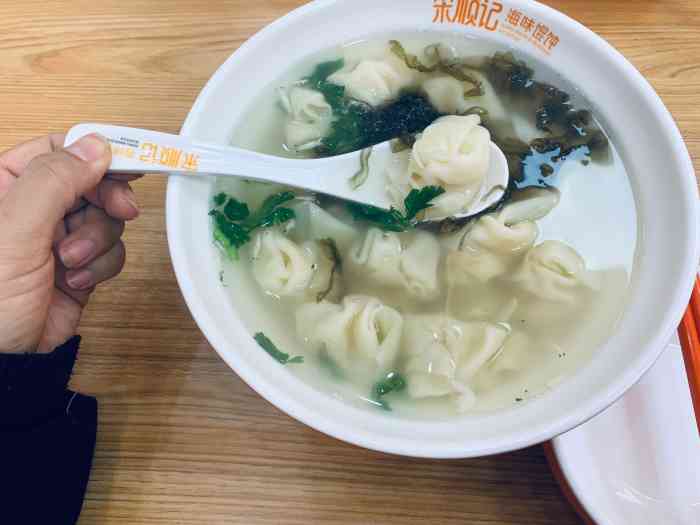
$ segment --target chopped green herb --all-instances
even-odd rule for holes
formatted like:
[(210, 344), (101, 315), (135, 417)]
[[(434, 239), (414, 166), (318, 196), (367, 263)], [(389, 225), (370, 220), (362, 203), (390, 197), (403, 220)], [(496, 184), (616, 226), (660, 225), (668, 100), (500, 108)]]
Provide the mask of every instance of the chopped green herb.
[(364, 121), (370, 119), (371, 109), (366, 104), (340, 97), (331, 105), (334, 119), (329, 134), (322, 138), (322, 143), (317, 149), (318, 156), (334, 156), (362, 149), (365, 145), (364, 128)]
[(350, 202), (346, 205), (355, 220), (363, 220), (372, 223), (382, 229), (387, 231), (402, 232), (410, 228), (411, 224), (406, 219), (402, 212), (393, 207), (389, 211), (377, 207)]
[(250, 214), (250, 212), (247, 204), (239, 201), (232, 197), (230, 197), (224, 208), (224, 214), (228, 220), (233, 221), (240, 221), (246, 219)]
[(227, 237), (223, 234), (219, 228), (215, 224), (213, 236), (215, 243), (224, 254), (231, 260), (238, 260), (239, 256), (238, 252), (238, 248), (232, 244)]
[(353, 190), (359, 189), (366, 181), (369, 175), (369, 161), (372, 151), (372, 147), (370, 147), (362, 150), (360, 157), (360, 169), (349, 181), (351, 186)]
[(295, 213), (292, 209), (286, 208), (280, 208), (273, 210), (270, 214), (266, 216), (256, 224), (255, 228), (262, 228), (274, 226), (283, 224), (295, 218)]
[(387, 374), (384, 379), (374, 385), (372, 392), (371, 400), (379, 404), (384, 410), (392, 410), (389, 404), (383, 397), (391, 393), (404, 391), (407, 385), (406, 381), (400, 373), (393, 371)]
[(230, 259), (235, 260), (239, 259), (238, 250), (251, 240), (251, 233), (256, 229), (282, 224), (294, 218), (294, 211), (280, 205), (294, 198), (294, 194), (289, 191), (270, 196), (255, 213), (251, 214), (247, 204), (243, 203), (228, 195), (221, 193), (215, 197), (214, 202), (217, 207), (211, 210), (209, 214), (214, 220), (214, 240), (220, 248)]
[(225, 253), (235, 260), (238, 260), (238, 249), (250, 241), (249, 231), (239, 224), (228, 220), (224, 213), (218, 210), (214, 209), (210, 213), (214, 220), (215, 229), (214, 232), (214, 237)]
[(261, 332), (255, 335), (254, 338), (259, 345), (272, 357), (283, 365), (290, 364), (299, 364), (304, 362), (304, 358), (302, 356), (290, 357), (290, 355), (279, 350), (271, 340)]
[(410, 221), (414, 219), (420, 212), (431, 207), (430, 202), (437, 197), (445, 193), (445, 189), (438, 186), (427, 186), (419, 190), (415, 189), (411, 190), (407, 197), (405, 198), (404, 203), (406, 211), (406, 219)]
[(404, 200), (405, 214), (393, 207), (388, 210), (381, 209), (373, 206), (357, 204), (358, 203), (347, 203), (347, 208), (356, 220), (363, 220), (372, 223), (382, 229), (387, 231), (402, 232), (414, 227), (417, 222), (416, 217), (420, 212), (432, 206), (429, 202), (445, 192), (444, 188), (436, 186), (430, 186), (419, 189), (412, 189)]
[(265, 200), (259, 209), (248, 217), (243, 224), (247, 228), (251, 230), (275, 225), (282, 224), (294, 218), (294, 214), (293, 210), (286, 208), (280, 208), (281, 205), (296, 198), (293, 192), (282, 192), (277, 194), (272, 195)]
[(214, 198), (214, 202), (216, 206), (223, 206), (226, 201), (228, 197), (225, 193), (218, 193)]
[(330, 294), (333, 289), (337, 275), (342, 271), (342, 259), (337, 245), (333, 239), (330, 238), (319, 241), (321, 248), (325, 253), (327, 257), (331, 260), (333, 265), (330, 274), (328, 284), (325, 290), (324, 290), (317, 295), (317, 302), (320, 303)]

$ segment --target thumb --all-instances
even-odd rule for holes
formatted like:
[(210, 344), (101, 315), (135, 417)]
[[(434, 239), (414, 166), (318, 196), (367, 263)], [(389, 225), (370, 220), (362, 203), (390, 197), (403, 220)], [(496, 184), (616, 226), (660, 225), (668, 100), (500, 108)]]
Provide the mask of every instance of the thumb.
[(111, 151), (106, 141), (98, 135), (87, 135), (63, 150), (38, 156), (34, 158), (12, 186), (0, 203), (0, 214), (5, 232), (18, 241), (29, 239), (51, 240), (57, 224), (83, 195), (95, 187), (100, 182), (111, 162)]

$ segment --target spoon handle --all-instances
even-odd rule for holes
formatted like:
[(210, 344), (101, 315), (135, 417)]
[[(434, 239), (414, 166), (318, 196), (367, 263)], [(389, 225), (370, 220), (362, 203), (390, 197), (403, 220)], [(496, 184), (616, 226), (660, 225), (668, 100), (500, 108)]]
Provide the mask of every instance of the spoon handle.
[(112, 162), (108, 172), (124, 173), (182, 175), (196, 176), (209, 175), (221, 176), (225, 175), (289, 185), (300, 185), (311, 190), (322, 190), (319, 178), (319, 168), (312, 162), (265, 155), (233, 147), (199, 143), (186, 137), (142, 129), (102, 124), (85, 123), (77, 125), (70, 129), (65, 140), (67, 145), (88, 134), (98, 133), (107, 139), (112, 149)]
[[(359, 190), (354, 189), (349, 181), (360, 167), (360, 151), (332, 158), (314, 159), (292, 159), (262, 154), (234, 147), (201, 143), (182, 136), (142, 129), (102, 124), (85, 123), (77, 125), (69, 130), (65, 143), (69, 145), (86, 135), (96, 132), (106, 138), (112, 148), (112, 162), (108, 171), (115, 173), (154, 174), (198, 176), (206, 175), (221, 176), (232, 176), (249, 180), (269, 182), (303, 189), (386, 208), (391, 204), (383, 186), (383, 170), (387, 159), (372, 161), (377, 175)], [(385, 155), (391, 154), (389, 146), (387, 142), (382, 147), (374, 147), (384, 151)]]

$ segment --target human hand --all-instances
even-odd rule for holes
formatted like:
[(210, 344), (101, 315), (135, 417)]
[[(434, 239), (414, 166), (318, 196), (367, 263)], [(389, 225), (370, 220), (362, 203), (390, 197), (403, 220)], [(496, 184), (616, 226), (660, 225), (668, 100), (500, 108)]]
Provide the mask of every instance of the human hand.
[(121, 238), (125, 221), (136, 218), (139, 212), (134, 195), (127, 182), (135, 176), (104, 176), (111, 161), (111, 150), (103, 139), (94, 135), (86, 137), (63, 150), (64, 135), (54, 134), (22, 144), (0, 155), (0, 352), (49, 352), (75, 335), (82, 311), (96, 285), (116, 276), (124, 266), (125, 250)]

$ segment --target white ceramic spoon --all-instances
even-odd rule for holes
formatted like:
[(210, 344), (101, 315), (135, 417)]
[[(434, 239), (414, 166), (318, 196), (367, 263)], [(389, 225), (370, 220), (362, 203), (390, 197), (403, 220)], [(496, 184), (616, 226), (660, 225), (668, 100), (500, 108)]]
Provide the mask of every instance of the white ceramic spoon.
[[(67, 146), (89, 133), (98, 133), (105, 137), (112, 147), (113, 157), (109, 172), (201, 176), (233, 176), (252, 180), (270, 182), (300, 188), (386, 209), (390, 208), (392, 204), (386, 190), (385, 170), (391, 155), (390, 142), (385, 142), (373, 147), (369, 161), (369, 174), (365, 183), (355, 190), (349, 180), (360, 171), (362, 151), (320, 159), (292, 159), (262, 154), (233, 147), (202, 143), (186, 137), (142, 129), (87, 123), (74, 126), (68, 133), (65, 142)], [(479, 194), (470, 209), (459, 217), (473, 216), (493, 205), (501, 199), (508, 184), (509, 174), (506, 158), (497, 146), (491, 142), (490, 169)]]

